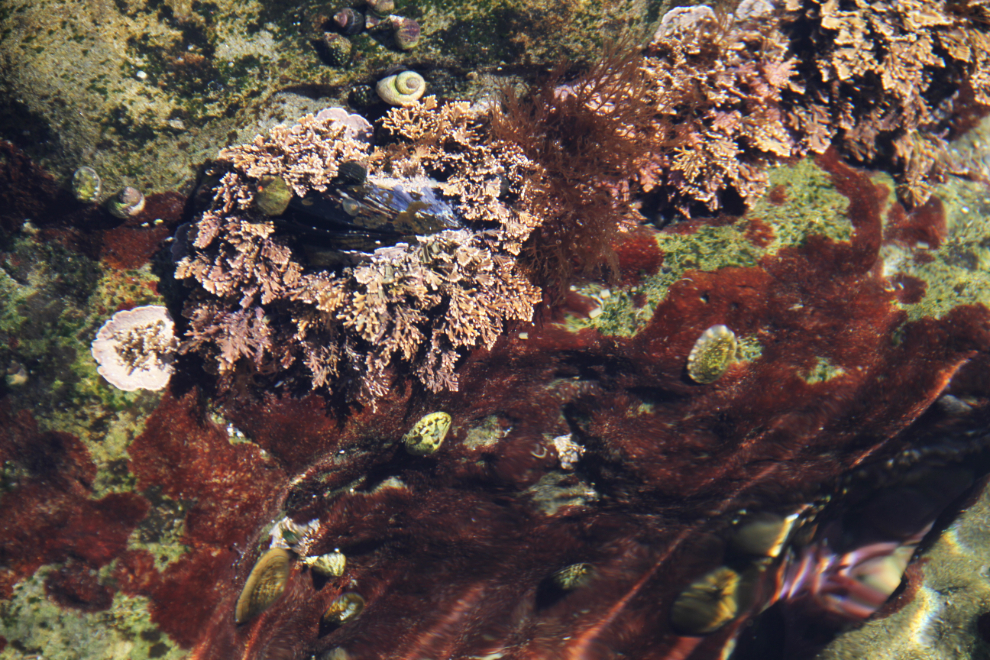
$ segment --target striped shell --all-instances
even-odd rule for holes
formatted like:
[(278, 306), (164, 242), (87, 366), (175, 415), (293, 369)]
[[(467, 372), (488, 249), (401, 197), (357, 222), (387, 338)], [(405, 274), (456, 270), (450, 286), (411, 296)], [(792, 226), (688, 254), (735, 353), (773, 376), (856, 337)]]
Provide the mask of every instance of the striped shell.
[(413, 71), (405, 71), (400, 73), (387, 77), (378, 82), (376, 90), (381, 99), (392, 106), (412, 106), (424, 95), (426, 88), (426, 82), (421, 75)]
[(277, 600), (284, 590), (288, 581), (290, 561), (290, 555), (287, 550), (280, 548), (272, 548), (260, 557), (253, 568), (249, 576), (235, 607), (235, 620), (237, 624), (243, 623), (264, 611), (268, 607)]
[(707, 329), (696, 342), (689, 355), (687, 365), (688, 375), (696, 382), (700, 384), (709, 384), (723, 376), (736, 358), (738, 344), (735, 334), (727, 327), (723, 325), (716, 325)]
[(411, 50), (417, 45), (421, 37), (421, 29), (419, 24), (415, 19), (393, 16), (391, 20), (392, 24), (395, 43), (401, 50)]

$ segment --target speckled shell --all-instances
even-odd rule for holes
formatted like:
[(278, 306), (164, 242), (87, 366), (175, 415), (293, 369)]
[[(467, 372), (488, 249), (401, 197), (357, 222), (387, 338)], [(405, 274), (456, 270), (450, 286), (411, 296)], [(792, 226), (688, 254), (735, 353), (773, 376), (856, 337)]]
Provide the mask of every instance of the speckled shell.
[(265, 176), (261, 178), (258, 182), (254, 199), (254, 204), (258, 211), (267, 216), (278, 216), (285, 212), (294, 194), (282, 177)]
[(403, 438), (407, 450), (410, 454), (421, 456), (433, 454), (440, 448), (451, 425), (451, 416), (444, 412), (435, 412), (422, 417)]
[(108, 202), (107, 207), (110, 213), (116, 217), (123, 219), (137, 215), (142, 212), (145, 206), (145, 197), (140, 191), (133, 187), (127, 186), (121, 190), (118, 194)]
[(328, 577), (339, 577), (343, 575), (346, 567), (346, 558), (344, 554), (339, 552), (333, 552), (326, 554), (305, 558), (301, 561), (315, 572)]
[(323, 616), (323, 620), (328, 624), (341, 625), (358, 617), (362, 612), (365, 606), (365, 601), (358, 593), (349, 592), (341, 595), (330, 604)]
[(677, 597), (671, 609), (671, 623), (679, 633), (691, 635), (707, 634), (717, 630), (731, 621), (737, 616), (739, 609), (738, 594), (741, 577), (737, 572), (725, 566), (721, 566), (695, 581)]
[(586, 585), (591, 579), (594, 573), (594, 567), (589, 563), (577, 563), (565, 567), (555, 572), (551, 577), (552, 582), (558, 587), (565, 591), (570, 591)]
[(262, 612), (279, 598), (283, 592), (288, 580), (290, 564), (290, 555), (287, 550), (280, 548), (272, 548), (262, 555), (256, 563), (249, 576), (235, 607), (235, 622), (239, 624), (244, 623)]
[(323, 53), (328, 63), (333, 66), (345, 66), (350, 60), (353, 46), (349, 39), (342, 35), (334, 32), (324, 32), (322, 37)]
[(72, 179), (72, 190), (73, 194), (77, 200), (83, 203), (90, 203), (98, 201), (102, 190), (102, 185), (101, 180), (97, 173), (93, 168), (87, 167), (80, 167), (75, 172)]
[(688, 373), (692, 380), (701, 384), (711, 383), (723, 376), (736, 358), (737, 350), (737, 340), (735, 334), (727, 327), (723, 325), (716, 325), (707, 329), (696, 342), (689, 355), (687, 366)]
[(380, 98), (391, 106), (412, 106), (424, 95), (426, 88), (426, 83), (421, 75), (413, 71), (405, 71), (385, 78), (378, 82), (376, 90)]

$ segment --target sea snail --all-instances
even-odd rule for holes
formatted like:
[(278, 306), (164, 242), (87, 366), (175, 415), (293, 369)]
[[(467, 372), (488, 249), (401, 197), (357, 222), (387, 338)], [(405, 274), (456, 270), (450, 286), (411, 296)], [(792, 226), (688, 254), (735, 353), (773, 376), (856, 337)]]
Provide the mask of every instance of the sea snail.
[(376, 90), (381, 99), (390, 105), (397, 106), (411, 106), (423, 96), (426, 88), (426, 82), (420, 74), (412, 71), (406, 71), (386, 77), (377, 83)]

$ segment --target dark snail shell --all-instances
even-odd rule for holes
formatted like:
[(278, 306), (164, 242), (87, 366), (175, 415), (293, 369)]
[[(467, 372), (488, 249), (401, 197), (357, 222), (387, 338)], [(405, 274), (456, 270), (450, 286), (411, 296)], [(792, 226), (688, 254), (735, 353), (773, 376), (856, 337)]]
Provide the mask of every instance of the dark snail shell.
[(365, 17), (363, 13), (351, 8), (345, 8), (338, 12), (334, 16), (334, 21), (341, 33), (348, 36), (358, 34), (364, 29), (365, 23)]

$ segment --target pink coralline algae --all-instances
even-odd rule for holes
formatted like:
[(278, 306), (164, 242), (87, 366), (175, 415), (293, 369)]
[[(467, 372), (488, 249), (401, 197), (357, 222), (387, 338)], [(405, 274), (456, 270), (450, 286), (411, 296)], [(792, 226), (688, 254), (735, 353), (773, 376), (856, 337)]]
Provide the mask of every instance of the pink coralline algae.
[[(441, 107), (431, 99), (415, 108), (393, 111), (383, 125), (400, 139), (388, 148), (372, 148), (337, 112), (304, 118), (297, 126), (277, 128), (266, 138), (221, 152), (215, 171), (220, 180), (213, 203), (191, 231), (191, 253), (178, 264), (176, 276), (198, 285), (184, 311), (191, 323), (181, 350), (199, 352), (222, 378), (245, 365), (257, 373), (300, 374), (312, 388), (347, 392), (369, 401), (386, 395), (395, 363), (405, 363), (429, 390), (457, 389), (456, 363), (466, 349), (492, 345), (510, 321), (529, 321), (541, 296), (514, 258), (531, 230), (533, 219), (506, 202), (526, 194), (523, 173), (534, 168), (513, 145), (481, 143), (478, 111), (463, 102)], [(375, 213), (367, 200), (351, 199), (360, 191), (339, 179), (346, 168), (363, 170), (365, 196), (372, 187), (392, 215), (385, 229), (394, 232), (403, 221), (411, 226), (403, 241), (377, 249), (339, 272), (319, 267), (321, 256), (280, 230), (277, 221), (255, 215), (252, 202), (258, 180), (280, 176), (303, 202), (316, 193), (357, 213)], [(443, 183), (427, 178), (439, 167), (450, 171)], [(418, 237), (414, 229), (432, 221), (435, 233)]]
[(161, 306), (143, 306), (134, 309), (118, 312), (101, 327), (91, 347), (92, 355), (99, 365), (96, 371), (114, 386), (125, 391), (144, 390), (161, 390), (167, 385), (172, 373), (176, 347), (174, 324), (166, 308)]

